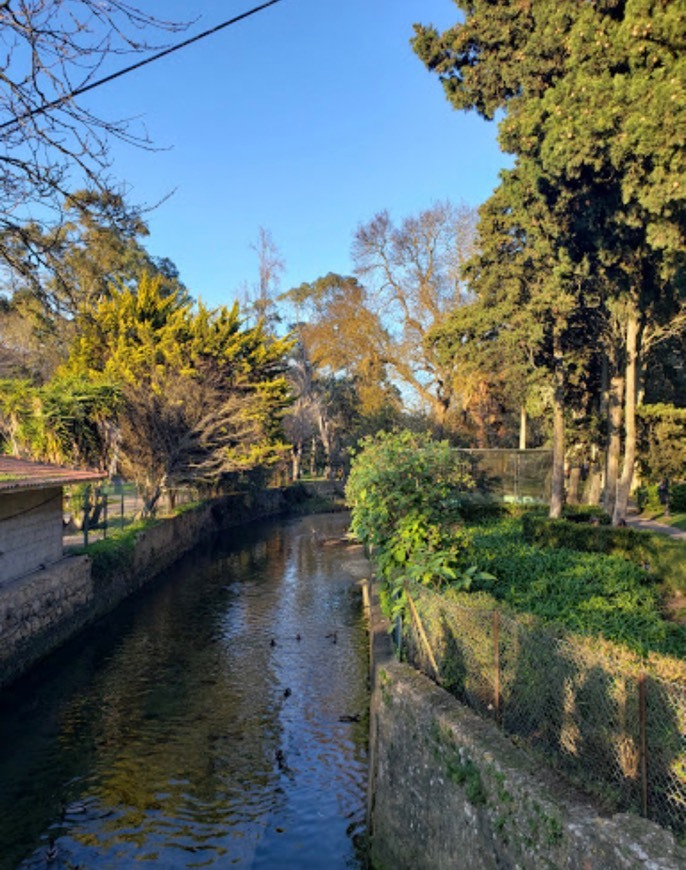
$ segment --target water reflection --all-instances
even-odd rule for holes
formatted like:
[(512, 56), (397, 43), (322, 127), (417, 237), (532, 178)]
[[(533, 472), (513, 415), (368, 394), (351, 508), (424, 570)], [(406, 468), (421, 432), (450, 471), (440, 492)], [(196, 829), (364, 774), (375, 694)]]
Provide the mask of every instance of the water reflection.
[(72, 644), (3, 698), (0, 712), (0, 867), (44, 868), (51, 838), (59, 854), (51, 867), (125, 867), (144, 862), (164, 868), (218, 866), (330, 868), (356, 866), (354, 836), (362, 831), (366, 766), (367, 642), (353, 579), (364, 575), (367, 566), (355, 548), (321, 546), (321, 538), (335, 538), (345, 533), (345, 516), (330, 515), (235, 532), (241, 546), (218, 541), (211, 550), (188, 557), (157, 587)]

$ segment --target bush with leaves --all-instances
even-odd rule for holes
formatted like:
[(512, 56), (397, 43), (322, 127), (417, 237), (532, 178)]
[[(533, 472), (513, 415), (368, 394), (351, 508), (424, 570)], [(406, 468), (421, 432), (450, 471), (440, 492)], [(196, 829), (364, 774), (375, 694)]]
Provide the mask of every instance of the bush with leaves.
[(467, 544), (468, 534), (462, 526), (460, 508), (465, 496), (474, 486), (473, 479), (458, 462), (448, 443), (434, 441), (427, 434), (405, 431), (398, 433), (383, 432), (363, 439), (354, 457), (345, 495), (352, 510), (352, 531), (370, 550), (385, 584), (383, 600), (387, 602), (386, 611), (393, 617), (402, 614), (406, 605), (406, 590), (416, 584), (441, 586), (452, 585), (466, 590), (479, 575), (475, 567), (460, 569), (460, 554)]
[(427, 434), (404, 431), (398, 433), (383, 432), (363, 438), (353, 456), (351, 470), (346, 487), (346, 498), (352, 510), (352, 532), (371, 549), (386, 546), (400, 520), (412, 514), (423, 517), (427, 523), (443, 525), (460, 520), (460, 504), (464, 494), (474, 488), (474, 480), (458, 463), (447, 441), (434, 441)]

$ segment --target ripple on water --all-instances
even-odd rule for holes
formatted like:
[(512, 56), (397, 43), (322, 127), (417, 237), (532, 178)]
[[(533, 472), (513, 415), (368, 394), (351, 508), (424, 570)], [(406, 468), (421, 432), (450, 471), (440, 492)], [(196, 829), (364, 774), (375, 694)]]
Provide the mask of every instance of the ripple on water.
[[(351, 594), (351, 580), (367, 571), (363, 560), (317, 544), (317, 538), (343, 535), (345, 518), (332, 515), (237, 532), (240, 547), (225, 541), (184, 560), (158, 587), (117, 611), (105, 624), (65, 650), (59, 666), (55, 661), (35, 675), (30, 686), (16, 688), (0, 720), (0, 843), (9, 844), (0, 858), (0, 867), (43, 868), (49, 840), (55, 840), (61, 866), (132, 868), (142, 862), (165, 868), (215, 866), (336, 868), (356, 865), (354, 839), (363, 832), (366, 766), (367, 645), (358, 599)], [(341, 717), (361, 715), (361, 722), (340, 722)]]

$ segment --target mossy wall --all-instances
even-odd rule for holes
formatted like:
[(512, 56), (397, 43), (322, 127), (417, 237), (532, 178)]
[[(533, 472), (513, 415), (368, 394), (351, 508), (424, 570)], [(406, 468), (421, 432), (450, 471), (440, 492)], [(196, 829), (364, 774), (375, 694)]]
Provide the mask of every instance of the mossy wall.
[(378, 870), (401, 867), (432, 870), (460, 867), (476, 870), (502, 868), (583, 868), (589, 870), (627, 870), (643, 865), (666, 869), (686, 867), (686, 853), (668, 832), (635, 815), (602, 816), (591, 804), (504, 736), (491, 722), (481, 719), (415, 669), (392, 658), (383, 622), (372, 606), (372, 678), (369, 819), (371, 865)]

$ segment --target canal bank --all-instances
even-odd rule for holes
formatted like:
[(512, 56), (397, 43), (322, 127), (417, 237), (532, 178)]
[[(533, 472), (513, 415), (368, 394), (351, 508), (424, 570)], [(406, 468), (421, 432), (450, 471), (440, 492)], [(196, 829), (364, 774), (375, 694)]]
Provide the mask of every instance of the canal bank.
[(172, 565), (187, 552), (212, 536), (266, 517), (286, 516), (308, 511), (308, 505), (333, 506), (341, 498), (335, 483), (319, 483), (233, 494), (211, 500), (148, 527), (137, 533), (130, 545), (118, 551), (113, 547), (99, 555), (94, 563), (88, 554), (73, 555), (7, 583), (0, 583), (0, 690), (25, 673), (36, 663), (100, 618)]
[(368, 822), (370, 864), (376, 870), (407, 868), (414, 870), (500, 870), (506, 868), (589, 870), (676, 870), (686, 867), (686, 852), (669, 832), (639, 817), (626, 814), (603, 815), (526, 751), (514, 745), (489, 721), (481, 719), (421, 673), (393, 656), (387, 621), (382, 617), (374, 584), (367, 584), (370, 618), (371, 675)]

